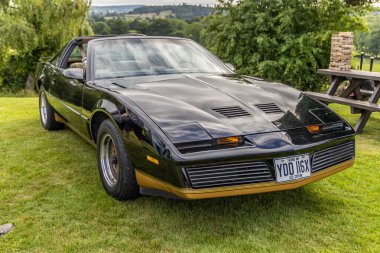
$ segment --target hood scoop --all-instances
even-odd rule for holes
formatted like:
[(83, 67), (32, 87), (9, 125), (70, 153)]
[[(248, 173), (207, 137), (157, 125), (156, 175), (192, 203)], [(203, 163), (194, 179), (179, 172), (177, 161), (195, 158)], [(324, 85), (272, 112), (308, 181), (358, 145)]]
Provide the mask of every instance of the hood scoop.
[(233, 106), (229, 107), (224, 107), (211, 109), (214, 111), (228, 118), (231, 118), (252, 116), (253, 115), (239, 106)]
[(254, 105), (258, 108), (267, 114), (277, 114), (284, 113), (284, 112), (279, 106), (274, 103), (269, 103), (265, 104), (260, 104)]

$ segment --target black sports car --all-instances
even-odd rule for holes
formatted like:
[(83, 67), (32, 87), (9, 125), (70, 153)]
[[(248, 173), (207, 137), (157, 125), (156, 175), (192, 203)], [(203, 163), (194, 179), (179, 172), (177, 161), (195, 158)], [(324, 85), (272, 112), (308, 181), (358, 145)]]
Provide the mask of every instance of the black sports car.
[(80, 37), (71, 41), (50, 60), (39, 63), (37, 70), (40, 99), (40, 111), (42, 126), (48, 130), (56, 130), (68, 126), (90, 143), (97, 147), (98, 166), (103, 185), (107, 193), (119, 200), (132, 199), (142, 194), (194, 199), (239, 195), (293, 189), (336, 173), (353, 165), (355, 156), (355, 132), (343, 119), (323, 104), (295, 89), (283, 84), (265, 81), (254, 77), (238, 76), (231, 65), (225, 64), (201, 46), (188, 39), (165, 37), (133, 36), (114, 37)]

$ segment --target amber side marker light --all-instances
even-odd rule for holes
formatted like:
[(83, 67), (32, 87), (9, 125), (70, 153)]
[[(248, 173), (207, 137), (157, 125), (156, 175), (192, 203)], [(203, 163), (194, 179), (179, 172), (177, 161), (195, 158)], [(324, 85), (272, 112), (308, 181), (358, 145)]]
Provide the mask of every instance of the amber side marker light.
[(306, 127), (309, 132), (313, 134), (317, 133), (321, 130), (321, 126), (319, 125), (311, 125)]
[(217, 144), (219, 145), (234, 144), (238, 144), (241, 140), (241, 138), (239, 137), (225, 137), (227, 138), (223, 138), (217, 139)]
[(159, 165), (159, 161), (156, 159), (148, 155), (146, 156), (148, 157), (146, 157), (148, 161), (149, 161), (157, 165)]

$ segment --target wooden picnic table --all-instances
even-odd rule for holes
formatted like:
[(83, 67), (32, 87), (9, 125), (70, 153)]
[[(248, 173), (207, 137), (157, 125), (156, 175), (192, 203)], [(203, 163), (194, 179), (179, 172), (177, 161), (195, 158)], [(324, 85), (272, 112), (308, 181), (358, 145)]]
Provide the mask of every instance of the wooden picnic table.
[[(325, 69), (320, 69), (317, 73), (331, 76), (331, 84), (326, 94), (324, 94), (313, 92), (304, 92), (307, 94), (317, 99), (326, 103), (336, 103), (351, 106), (351, 113), (360, 113), (361, 115), (359, 120), (355, 127), (356, 133), (361, 134), (370, 117), (373, 112), (380, 112), (380, 107), (377, 103), (380, 97), (380, 73), (376, 72), (360, 71), (353, 70), (349, 71), (341, 71)], [(338, 95), (334, 94), (337, 92), (339, 85), (346, 81), (349, 82), (348, 86)], [(374, 91), (366, 90), (362, 87), (365, 82), (371, 82)]]

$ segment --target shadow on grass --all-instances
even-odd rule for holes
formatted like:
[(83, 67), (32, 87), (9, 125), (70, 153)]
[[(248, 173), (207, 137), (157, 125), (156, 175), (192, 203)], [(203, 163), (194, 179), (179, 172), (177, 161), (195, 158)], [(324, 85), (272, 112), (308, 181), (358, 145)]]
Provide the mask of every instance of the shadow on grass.
[[(321, 197), (321, 195), (316, 193), (309, 189), (306, 186), (293, 190), (257, 194), (222, 198), (218, 198), (199, 200), (181, 200), (167, 199), (158, 197), (142, 196), (143, 199), (150, 202), (160, 209), (165, 212), (175, 209), (180, 212), (189, 212), (195, 217), (187, 217), (197, 219), (206, 210), (216, 216), (224, 216), (227, 218), (235, 212), (247, 211), (248, 216), (253, 211), (261, 212), (262, 211), (268, 212), (275, 211), (288, 211), (295, 210), (299, 211), (304, 210), (315, 214), (322, 215), (325, 213), (330, 213), (329, 209), (336, 205), (344, 207), (344, 203), (340, 203), (339, 199), (329, 195)], [(228, 213), (224, 211), (228, 209)]]
[[(283, 234), (289, 235), (295, 232), (293, 229), (302, 230), (305, 225), (313, 226), (317, 227), (330, 219), (331, 213), (344, 213), (345, 206), (343, 202), (331, 195), (326, 194), (322, 196), (315, 192), (305, 187), (294, 190), (261, 194), (233, 197), (192, 201), (174, 200), (150, 197), (142, 197), (142, 201), (137, 201), (136, 205), (148, 212), (151, 219), (167, 223), (170, 228), (175, 228), (186, 235), (201, 234), (207, 236), (214, 233), (225, 236), (233, 236), (228, 233), (239, 233), (245, 236), (258, 229), (261, 230), (260, 234), (273, 233), (272, 235), (278, 235)], [(148, 206), (141, 206), (141, 202)]]

